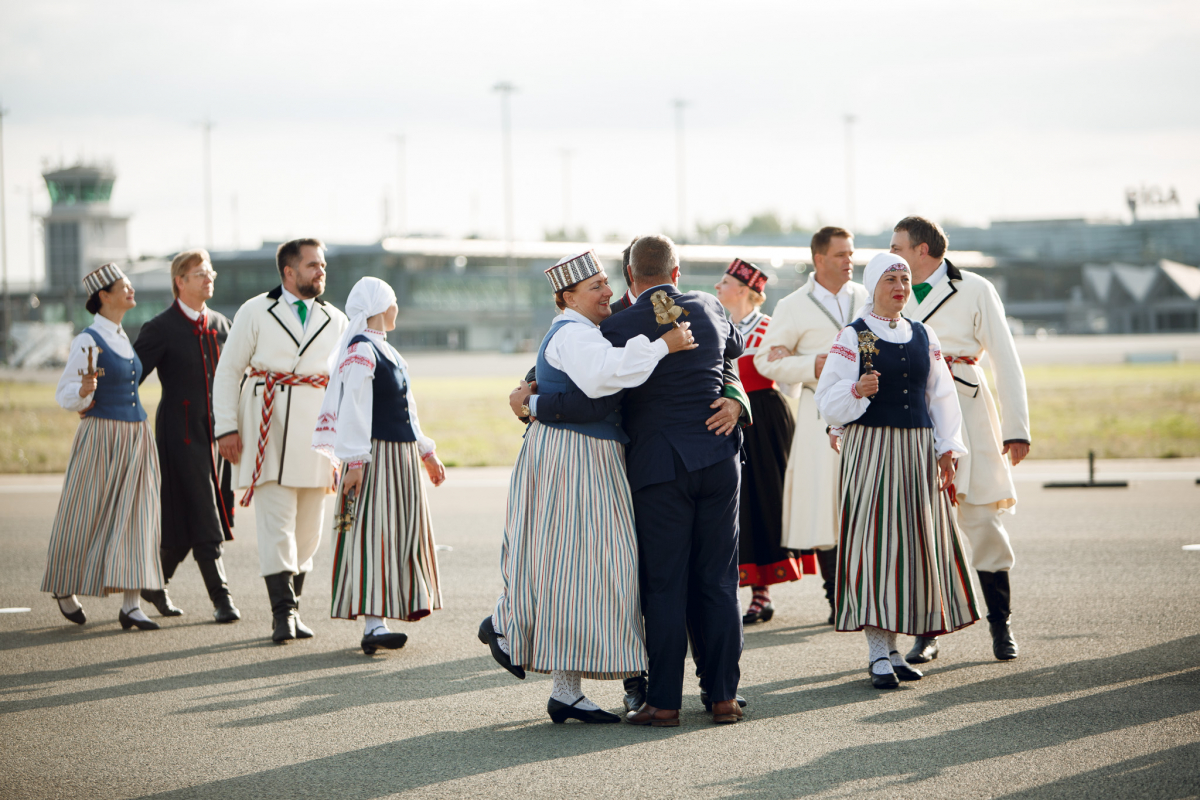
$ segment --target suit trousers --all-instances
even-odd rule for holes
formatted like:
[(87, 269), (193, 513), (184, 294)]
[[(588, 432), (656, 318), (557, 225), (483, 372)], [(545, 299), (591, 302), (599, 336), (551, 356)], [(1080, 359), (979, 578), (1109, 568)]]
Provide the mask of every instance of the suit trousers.
[(283, 572), (306, 573), (311, 570), (313, 557), (319, 545), (325, 513), (326, 488), (298, 488), (282, 486), (275, 482), (268, 482), (256, 486), (253, 501), (255, 512), (261, 575), (266, 576)]
[(997, 504), (979, 505), (961, 502), (957, 506), (957, 522), (970, 543), (972, 554), (972, 566), (978, 571), (990, 572), (1007, 571), (1015, 564), (1015, 556), (1008, 534), (1002, 523), (1002, 515), (1008, 512), (999, 508)]
[(196, 562), (214, 561), (222, 557), (223, 549), (222, 542), (206, 542), (200, 544), (177, 547), (160, 547), (160, 554), (163, 568), (164, 578), (171, 580), (177, 568), (186, 558), (190, 551)]
[(738, 591), (738, 517), (740, 482), (740, 462), (737, 455), (691, 473), (675, 453), (675, 479), (641, 488), (632, 495), (639, 546), (643, 607), (649, 663), (648, 704), (660, 709), (680, 709), (681, 703), (689, 619), (703, 641), (702, 653), (696, 654), (698, 671), (703, 673), (705, 688), (714, 702), (734, 699), (740, 677), (739, 662), (743, 643)]

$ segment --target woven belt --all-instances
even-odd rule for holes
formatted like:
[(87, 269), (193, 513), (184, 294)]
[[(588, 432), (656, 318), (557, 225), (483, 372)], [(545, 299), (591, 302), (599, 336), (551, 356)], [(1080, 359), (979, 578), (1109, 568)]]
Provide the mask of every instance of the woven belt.
[(978, 359), (974, 357), (962, 356), (948, 356), (943, 353), (943, 359), (949, 369), (954, 381), (976, 390), (976, 397), (978, 394), (979, 384), (975, 384), (958, 377), (953, 373), (952, 364), (956, 363), (970, 365), (974, 366), (978, 365)]
[(251, 370), (250, 375), (251, 379), (260, 377), (265, 379), (261, 420), (258, 440), (255, 466), (249, 487), (239, 504), (244, 507), (248, 507), (253, 496), (256, 484), (261, 475), (263, 464), (273, 413), (273, 405), (277, 385), (296, 386), (311, 386), (319, 388), (326, 388), (329, 378), (325, 375), (301, 375), (283, 372), (274, 372), (263, 370)]

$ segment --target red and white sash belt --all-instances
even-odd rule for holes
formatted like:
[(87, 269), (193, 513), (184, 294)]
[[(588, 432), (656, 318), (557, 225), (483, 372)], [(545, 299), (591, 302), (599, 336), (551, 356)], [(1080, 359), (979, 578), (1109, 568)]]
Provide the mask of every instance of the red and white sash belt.
[(255, 486), (262, 473), (265, 451), (268, 441), (273, 412), (273, 406), (277, 385), (296, 386), (306, 385), (325, 389), (329, 379), (327, 375), (302, 375), (284, 372), (273, 372), (265, 370), (251, 370), (250, 375), (251, 379), (261, 377), (265, 379), (262, 409), (262, 415), (258, 440), (255, 466), (249, 486), (239, 504), (245, 508), (249, 505), (255, 490)]

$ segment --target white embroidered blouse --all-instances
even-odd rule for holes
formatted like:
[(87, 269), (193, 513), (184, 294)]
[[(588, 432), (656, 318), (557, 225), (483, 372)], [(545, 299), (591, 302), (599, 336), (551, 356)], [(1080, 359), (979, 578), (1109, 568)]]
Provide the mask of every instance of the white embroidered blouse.
[[(858, 395), (855, 385), (859, 379), (858, 332), (852, 327), (848, 326), (842, 329), (830, 351), (816, 389), (816, 400), (821, 414), (831, 427), (831, 432), (839, 435), (842, 428), (856, 420), (866, 412), (871, 400)], [(940, 343), (932, 328), (924, 326), (929, 341), (930, 369), (925, 398), (934, 429), (935, 451), (938, 456), (950, 451), (960, 456), (968, 453), (961, 434), (962, 415), (952, 375), (942, 358)], [(889, 326), (890, 320), (868, 313), (865, 318), (868, 328), (883, 341), (896, 344), (909, 343), (913, 335), (911, 323), (902, 317), (894, 329)]]

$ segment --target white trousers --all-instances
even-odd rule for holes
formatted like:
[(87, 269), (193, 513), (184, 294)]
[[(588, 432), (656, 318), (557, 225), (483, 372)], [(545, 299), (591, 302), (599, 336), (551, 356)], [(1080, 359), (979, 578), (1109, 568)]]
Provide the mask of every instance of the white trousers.
[(256, 487), (253, 500), (255, 511), (261, 575), (265, 576), (285, 572), (298, 573), (311, 571), (314, 555), (319, 545), (324, 519), (324, 507), (327, 494), (325, 488), (297, 488), (281, 486), (276, 482), (267, 482)]
[(1009, 536), (1002, 523), (1002, 515), (1006, 513), (995, 504), (982, 505), (960, 502), (957, 506), (957, 522), (970, 544), (973, 568), (978, 571), (991, 572), (1010, 570), (1016, 561)]

